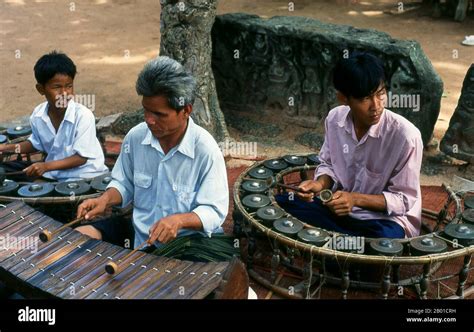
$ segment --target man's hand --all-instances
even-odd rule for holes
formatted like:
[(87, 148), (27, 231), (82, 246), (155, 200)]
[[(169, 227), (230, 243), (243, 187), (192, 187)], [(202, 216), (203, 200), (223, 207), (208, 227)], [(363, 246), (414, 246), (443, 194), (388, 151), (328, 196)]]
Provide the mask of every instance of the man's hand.
[(308, 180), (301, 182), (299, 186), (297, 187), (304, 191), (305, 192), (297, 192), (296, 194), (301, 200), (309, 202), (312, 202), (315, 194), (319, 193), (323, 188), (323, 186), (320, 182), (312, 180)]
[(49, 171), (48, 163), (44, 162), (37, 162), (28, 167), (23, 170), (27, 176), (34, 177), (41, 177), (44, 173)]
[(157, 241), (163, 243), (167, 243), (172, 240), (174, 240), (177, 236), (178, 230), (182, 228), (182, 216), (178, 214), (174, 214), (176, 215), (171, 215), (163, 218), (159, 220), (151, 227), (149, 231), (149, 235), (148, 244), (150, 245)]
[(343, 191), (338, 191), (333, 194), (333, 199), (326, 203), (322, 203), (325, 205), (333, 212), (338, 216), (346, 216), (351, 212), (354, 205), (354, 198), (352, 193)]
[(79, 218), (83, 217), (87, 220), (93, 219), (96, 217), (105, 213), (107, 207), (107, 203), (103, 198), (102, 196), (97, 198), (85, 200), (84, 202), (80, 204), (77, 211), (77, 216), (75, 217)]

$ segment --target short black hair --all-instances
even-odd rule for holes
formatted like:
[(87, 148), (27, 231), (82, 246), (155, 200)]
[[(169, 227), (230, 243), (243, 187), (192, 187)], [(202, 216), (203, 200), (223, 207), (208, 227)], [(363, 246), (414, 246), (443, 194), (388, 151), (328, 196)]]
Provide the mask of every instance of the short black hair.
[(74, 63), (66, 54), (55, 51), (49, 53), (42, 56), (36, 63), (34, 67), (34, 72), (37, 83), (44, 85), (52, 78), (57, 74), (61, 74), (66, 75), (74, 79), (76, 74), (76, 67)]
[(370, 53), (354, 51), (348, 58), (341, 59), (336, 65), (333, 72), (333, 84), (336, 89), (347, 97), (362, 98), (372, 95), (385, 80), (384, 66), (382, 61), (378, 58)]

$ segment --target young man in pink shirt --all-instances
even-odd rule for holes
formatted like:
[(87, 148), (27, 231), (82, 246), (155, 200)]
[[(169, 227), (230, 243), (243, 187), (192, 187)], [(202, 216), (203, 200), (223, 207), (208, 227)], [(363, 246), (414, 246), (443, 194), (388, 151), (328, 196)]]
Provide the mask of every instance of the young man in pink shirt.
[[(380, 59), (367, 53), (355, 53), (348, 58), (341, 60), (335, 67), (333, 81), (341, 105), (330, 111), (325, 122), (325, 140), (319, 155), (321, 162), (315, 173), (314, 180), (303, 181), (299, 186), (305, 193), (298, 193), (294, 200), (289, 200), (288, 196), (277, 196), (278, 203), (294, 216), (305, 222), (325, 229), (358, 236), (396, 238), (413, 237), (419, 234), (421, 223), (421, 194), (419, 180), (423, 148), (420, 131), (404, 117), (384, 108), (386, 96), (384, 68)], [(322, 189), (332, 189), (334, 198), (329, 202), (323, 203), (315, 197)]]

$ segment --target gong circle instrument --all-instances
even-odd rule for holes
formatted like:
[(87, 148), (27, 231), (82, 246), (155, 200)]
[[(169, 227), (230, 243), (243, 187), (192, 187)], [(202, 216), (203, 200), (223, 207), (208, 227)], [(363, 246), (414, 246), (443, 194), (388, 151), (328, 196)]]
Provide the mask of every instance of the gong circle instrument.
[(37, 198), (42, 197), (51, 196), (54, 191), (55, 187), (54, 184), (46, 182), (41, 182), (43, 183), (32, 183), (21, 187), (18, 191), (18, 195), (22, 197), (31, 198)]
[(278, 219), (273, 222), (273, 228), (275, 231), (291, 238), (296, 238), (298, 233), (304, 228), (303, 223), (301, 222), (297, 219), (290, 217), (284, 217), (279, 219)]
[(0, 203), (7, 203), (15, 201), (21, 201), (36, 205), (67, 204), (80, 202), (86, 199), (98, 197), (105, 191), (112, 178), (109, 173), (89, 179), (84, 179), (75, 181), (57, 182), (47, 182), (19, 183), (8, 179), (8, 176), (18, 172), (2, 173), (3, 169), (0, 166), (0, 180), (4, 180), (0, 185)]
[(284, 161), (281, 159), (271, 159), (273, 160), (268, 160), (263, 163), (264, 166), (270, 170), (278, 172), (287, 168), (288, 166), (288, 164)]
[(242, 199), (242, 203), (244, 207), (252, 211), (257, 210), (263, 207), (270, 205), (271, 202), (269, 197), (265, 195), (259, 194), (251, 194), (246, 196)]
[(105, 191), (112, 180), (112, 177), (110, 173), (108, 173), (94, 178), (91, 182), (91, 185), (92, 189), (93, 189), (100, 192)]
[(259, 168), (255, 168), (250, 171), (249, 172), (249, 176), (251, 176), (253, 178), (265, 180), (272, 177), (273, 176), (273, 172), (269, 169), (265, 167), (261, 167)]
[[(22, 202), (14, 202), (0, 207), (0, 238), (5, 240), (0, 248), (0, 278), (7, 286), (27, 298), (96, 299), (201, 299), (206, 298), (239, 299), (248, 298), (248, 276), (242, 263), (236, 258), (229, 262), (202, 263), (155, 256), (139, 250), (130, 250), (99, 240), (93, 239), (45, 215)], [(43, 242), (38, 237), (46, 230), (49, 235), (47, 241)], [(111, 265), (117, 266), (113, 274), (109, 274), (104, 268)]]
[(290, 155), (288, 155), (283, 157), (283, 160), (287, 163), (292, 166), (302, 166), (306, 164), (307, 160), (307, 158), (302, 156)]
[(262, 194), (269, 190), (269, 186), (267, 182), (268, 181), (254, 179), (248, 180), (247, 180), (242, 183), (242, 188), (245, 192), (249, 193), (258, 194)]
[(16, 194), (17, 190), (18, 190), (19, 184), (14, 181), (8, 180), (3, 180), (0, 185), (0, 196), (7, 196)]
[(30, 126), (14, 126), (16, 127), (11, 127), (7, 129), (7, 134), (10, 139), (14, 139), (25, 136), (31, 135), (32, 131)]
[(297, 234), (297, 238), (301, 241), (308, 244), (318, 246), (316, 247), (321, 247), (327, 243), (329, 238), (329, 233), (326, 231), (321, 229), (315, 228), (302, 228)]
[(383, 238), (375, 239), (369, 242), (370, 250), (371, 254), (386, 256), (400, 256), (403, 251), (403, 245), (398, 241), (393, 239)]
[(453, 223), (446, 226), (444, 230), (444, 234), (450, 239), (456, 241), (460, 244), (464, 246), (470, 246), (474, 244), (474, 224), (453, 224)]
[(91, 185), (87, 183), (84, 181), (70, 181), (66, 182), (59, 183), (55, 186), (55, 190), (58, 195), (63, 196), (72, 196), (83, 195), (87, 193), (91, 190)]
[(474, 224), (474, 209), (469, 208), (469, 209), (464, 210), (462, 214), (462, 220), (467, 223)]
[[(313, 226), (297, 219), (279, 205), (276, 196), (286, 189), (288, 198), (297, 196), (298, 186), (302, 181), (313, 178), (315, 170), (321, 162), (317, 154), (299, 155), (294, 154), (257, 162), (239, 175), (234, 185), (234, 229), (246, 229), (238, 235), (247, 238), (247, 267), (249, 275), (257, 282), (280, 296), (288, 298), (318, 298), (324, 287), (338, 287), (341, 298), (348, 298), (352, 288), (373, 292), (379, 297), (386, 299), (399, 287), (413, 291), (416, 297), (423, 298), (435, 297), (432, 286), (452, 279), (456, 286), (451, 286), (454, 292), (443, 296), (447, 298), (461, 298), (474, 293), (474, 285), (469, 282), (470, 262), (474, 249), (473, 235), (474, 219), (471, 209), (461, 210), (461, 200), (449, 186), (442, 185), (447, 194), (446, 209), (454, 206), (453, 212), (435, 214), (434, 227), (423, 226), (421, 235), (410, 238), (394, 239), (351, 236)], [(295, 292), (290, 295), (287, 288), (279, 285), (277, 276), (289, 270), (296, 274), (303, 280), (295, 288)], [(331, 200), (333, 193), (328, 189), (320, 192), (318, 197), (324, 202)], [(260, 265), (267, 260), (271, 262), (269, 271)], [(455, 268), (442, 268), (447, 264), (457, 264)], [(424, 217), (430, 217), (428, 210), (423, 209)], [(470, 203), (465, 199), (464, 204), (468, 207)]]
[(8, 142), (8, 137), (5, 135), (0, 134), (0, 144), (4, 144)]
[(474, 193), (471, 192), (471, 193), (466, 194), (464, 198), (464, 205), (465, 209), (474, 209)]

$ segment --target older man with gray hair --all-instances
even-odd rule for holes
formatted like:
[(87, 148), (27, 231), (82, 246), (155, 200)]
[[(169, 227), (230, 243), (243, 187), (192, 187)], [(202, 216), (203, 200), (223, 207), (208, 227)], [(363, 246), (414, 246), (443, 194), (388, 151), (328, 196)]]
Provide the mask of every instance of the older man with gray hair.
[[(119, 204), (124, 207), (133, 202), (133, 212), (134, 246), (136, 247), (146, 241), (158, 248), (155, 253), (177, 258), (200, 261), (223, 260), (229, 259), (238, 251), (233, 245), (233, 239), (222, 234), (221, 226), (228, 212), (229, 196), (224, 158), (215, 140), (206, 130), (194, 123), (191, 117), (196, 88), (196, 82), (192, 75), (179, 63), (169, 57), (161, 56), (147, 63), (139, 75), (136, 85), (137, 94), (141, 95), (145, 121), (132, 128), (124, 139), (120, 155), (112, 172), (112, 180), (104, 194), (98, 198), (87, 200), (80, 205), (77, 212), (78, 217), (84, 216), (86, 220), (90, 220), (102, 214), (108, 208)], [(92, 237), (119, 244), (127, 238), (128, 231), (126, 223), (115, 218), (80, 227), (79, 231)]]

